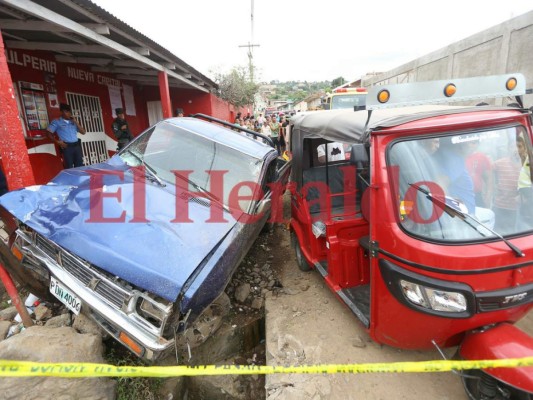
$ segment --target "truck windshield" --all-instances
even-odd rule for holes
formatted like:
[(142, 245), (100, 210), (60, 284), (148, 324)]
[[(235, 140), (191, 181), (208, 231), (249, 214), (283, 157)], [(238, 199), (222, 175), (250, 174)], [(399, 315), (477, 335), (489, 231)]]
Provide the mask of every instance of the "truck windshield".
[[(263, 160), (252, 157), (199, 135), (168, 123), (163, 122), (146, 132), (128, 147), (120, 156), (128, 165), (138, 166), (144, 163), (160, 179), (171, 185), (189, 181), (189, 192), (205, 191), (214, 193), (224, 205), (229, 206), (232, 190), (243, 182), (251, 184), (240, 188), (239, 195), (244, 197), (252, 194), (251, 188), (254, 184), (258, 184), (263, 162)], [(252, 201), (239, 200), (239, 207), (246, 212)], [(222, 134), (234, 134), (220, 127)], [(176, 177), (174, 171), (181, 176)]]
[[(533, 229), (533, 197), (530, 164), (531, 144), (526, 130), (521, 126), (495, 130), (475, 132), (461, 135), (419, 138), (397, 142), (391, 146), (388, 155), (389, 171), (401, 226), (410, 233), (435, 240), (450, 241), (479, 240), (496, 237), (495, 232), (504, 236), (516, 235)], [(470, 215), (475, 218), (458, 218), (461, 213)], [(476, 219), (482, 223), (473, 223)]]
[(337, 95), (333, 95), (331, 101), (331, 109), (352, 109), (355, 107), (362, 109), (366, 106), (366, 94), (339, 94)]

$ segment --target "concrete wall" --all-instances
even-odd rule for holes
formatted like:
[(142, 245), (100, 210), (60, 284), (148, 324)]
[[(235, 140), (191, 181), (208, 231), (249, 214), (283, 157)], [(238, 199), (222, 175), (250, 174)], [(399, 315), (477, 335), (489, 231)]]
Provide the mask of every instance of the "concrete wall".
[[(483, 31), (412, 61), (382, 74), (362, 79), (362, 87), (368, 87), (374, 85), (434, 80), (503, 74), (507, 73), (520, 72), (525, 76), (528, 88), (533, 88), (533, 11), (529, 12)], [(533, 94), (524, 96), (524, 102), (528, 107), (533, 106)], [(498, 105), (515, 101), (498, 99), (492, 102)]]

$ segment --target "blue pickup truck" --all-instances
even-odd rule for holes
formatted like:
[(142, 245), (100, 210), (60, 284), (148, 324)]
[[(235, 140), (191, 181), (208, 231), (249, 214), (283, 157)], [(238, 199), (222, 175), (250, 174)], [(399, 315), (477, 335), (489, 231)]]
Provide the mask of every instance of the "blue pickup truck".
[(209, 336), (193, 327), (203, 318), (211, 321), (225, 309), (224, 290), (235, 270), (268, 220), (288, 178), (290, 166), (269, 143), (269, 139), (252, 132), (239, 132), (230, 124), (205, 116), (199, 118), (175, 118), (162, 121), (146, 130), (127, 146), (104, 163), (63, 171), (46, 185), (29, 187), (8, 193), (0, 198), (0, 260), (16, 280), (37, 296), (62, 303), (74, 313), (83, 313), (89, 316), (114, 338), (144, 360), (155, 360), (173, 351), (177, 342), (193, 347)]

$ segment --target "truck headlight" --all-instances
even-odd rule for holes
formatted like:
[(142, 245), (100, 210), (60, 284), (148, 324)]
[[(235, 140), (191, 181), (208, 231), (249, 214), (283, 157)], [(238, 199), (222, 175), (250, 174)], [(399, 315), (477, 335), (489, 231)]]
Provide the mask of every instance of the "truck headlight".
[(460, 293), (435, 289), (431, 288), (404, 280), (400, 280), (400, 285), (404, 295), (410, 302), (423, 307), (437, 311), (450, 312), (456, 312), (458, 313), (467, 311), (467, 302), (465, 296)]
[(154, 329), (161, 333), (164, 330), (165, 324), (168, 318), (172, 313), (173, 305), (171, 302), (150, 294), (137, 292), (134, 296), (130, 304), (133, 304), (133, 309), (130, 309), (130, 312), (137, 316)]

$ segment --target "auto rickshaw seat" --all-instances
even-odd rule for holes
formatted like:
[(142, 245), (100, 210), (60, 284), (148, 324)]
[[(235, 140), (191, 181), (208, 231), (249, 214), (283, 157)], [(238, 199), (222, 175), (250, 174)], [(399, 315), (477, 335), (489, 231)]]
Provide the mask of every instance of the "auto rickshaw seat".
[[(344, 177), (342, 172), (338, 165), (329, 165), (328, 170), (326, 175), (326, 166), (321, 166), (307, 169), (303, 171), (303, 183), (304, 187), (308, 184), (306, 198), (307, 202), (311, 202), (319, 198), (321, 193), (317, 186), (313, 187), (312, 183), (321, 183), (328, 184), (329, 192), (333, 194), (343, 193), (344, 189)], [(331, 207), (330, 212), (333, 214), (341, 214), (344, 209), (344, 200), (342, 196), (336, 196), (331, 198)], [(327, 211), (320, 206), (325, 204), (325, 202), (313, 202), (310, 208), (310, 213), (315, 214)]]

